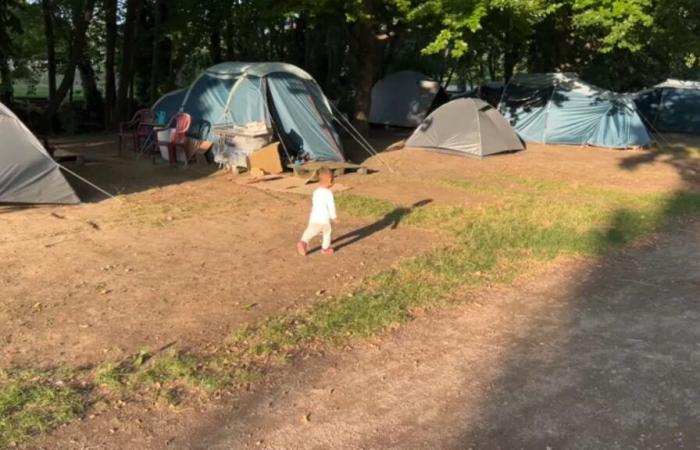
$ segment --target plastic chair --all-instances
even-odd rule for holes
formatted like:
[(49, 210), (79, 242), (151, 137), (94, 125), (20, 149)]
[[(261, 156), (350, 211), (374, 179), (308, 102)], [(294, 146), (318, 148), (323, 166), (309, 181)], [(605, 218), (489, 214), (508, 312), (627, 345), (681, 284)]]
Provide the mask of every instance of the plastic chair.
[[(172, 166), (177, 164), (177, 148), (180, 147), (186, 155), (186, 164), (190, 157), (187, 153), (187, 135), (192, 123), (192, 119), (190, 115), (186, 113), (178, 113), (172, 118), (167, 126), (162, 128), (154, 128), (154, 132), (156, 133), (156, 144), (158, 149), (162, 145), (167, 145), (169, 162)], [(169, 141), (161, 141), (158, 137), (158, 131), (163, 131), (174, 128)]]
[(149, 136), (151, 133), (153, 124), (155, 123), (155, 112), (150, 109), (141, 109), (135, 113), (131, 120), (127, 122), (122, 122), (119, 124), (118, 145), (120, 154), (122, 150), (124, 137), (132, 139), (134, 147), (133, 148), (134, 151), (140, 151), (141, 141), (147, 141)]

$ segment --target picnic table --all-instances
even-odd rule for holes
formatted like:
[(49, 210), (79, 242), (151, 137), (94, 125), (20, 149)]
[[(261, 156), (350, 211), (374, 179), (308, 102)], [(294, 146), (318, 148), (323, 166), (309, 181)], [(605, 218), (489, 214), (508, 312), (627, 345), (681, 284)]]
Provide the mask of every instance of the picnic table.
[(346, 162), (330, 161), (309, 161), (302, 164), (288, 164), (287, 168), (292, 169), (295, 176), (302, 178), (307, 178), (305, 183), (309, 183), (318, 180), (318, 173), (321, 168), (327, 168), (331, 170), (336, 177), (344, 174), (348, 171), (353, 171), (361, 175), (367, 174), (368, 170), (363, 166)]

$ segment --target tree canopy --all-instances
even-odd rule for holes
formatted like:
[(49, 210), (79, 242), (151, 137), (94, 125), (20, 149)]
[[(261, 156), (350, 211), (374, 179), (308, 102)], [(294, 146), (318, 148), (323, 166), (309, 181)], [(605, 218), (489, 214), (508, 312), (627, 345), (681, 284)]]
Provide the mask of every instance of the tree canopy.
[[(359, 120), (366, 118), (372, 84), (384, 74), (407, 68), (422, 71), (444, 83), (475, 84), (490, 80), (508, 80), (515, 72), (576, 71), (587, 81), (616, 90), (635, 90), (670, 77), (693, 79), (700, 78), (700, 2), (694, 0), (244, 0), (0, 0), (0, 98), (7, 103), (30, 94), (48, 97), (46, 108), (51, 117), (73, 104), (69, 101), (80, 89), (80, 111), (84, 120), (109, 126), (132, 113), (138, 106), (149, 105), (162, 93), (188, 85), (201, 70), (220, 61), (286, 61), (308, 70), (319, 82), (328, 95)], [(21, 93), (17, 86), (29, 86)]]

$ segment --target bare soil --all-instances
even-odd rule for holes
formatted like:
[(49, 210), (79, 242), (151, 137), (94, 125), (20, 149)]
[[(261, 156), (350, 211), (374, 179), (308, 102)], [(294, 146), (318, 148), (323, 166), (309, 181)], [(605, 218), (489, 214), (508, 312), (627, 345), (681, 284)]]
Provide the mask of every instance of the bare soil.
[[(48, 207), (6, 212), (0, 215), (0, 259), (4, 267), (0, 275), (3, 305), (0, 311), (0, 366), (83, 366), (120, 358), (144, 348), (157, 349), (175, 342), (184, 348), (219, 343), (245, 324), (359, 286), (364, 278), (393, 265), (398, 259), (414, 256), (437, 244), (427, 232), (399, 227), (377, 230), (341, 250), (333, 259), (315, 253), (301, 259), (294, 248), (308, 218), (309, 198), (271, 194), (233, 183), (228, 174), (201, 174), (203, 168), (179, 169), (152, 165), (150, 160), (123, 159), (91, 153), (96, 162), (77, 168), (101, 185), (114, 188), (133, 179), (132, 168), (148, 182), (136, 180), (146, 186), (165, 185), (130, 195), (122, 201), (109, 200), (72, 207)], [(367, 225), (372, 221), (347, 218), (335, 229), (336, 238)], [(186, 176), (191, 179), (186, 183), (166, 185)]]

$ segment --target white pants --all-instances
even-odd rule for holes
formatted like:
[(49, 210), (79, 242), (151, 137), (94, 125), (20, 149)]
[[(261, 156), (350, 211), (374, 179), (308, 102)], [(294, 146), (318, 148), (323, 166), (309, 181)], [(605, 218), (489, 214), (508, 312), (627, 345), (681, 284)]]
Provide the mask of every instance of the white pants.
[(310, 240), (317, 236), (317, 235), (322, 234), (322, 249), (328, 249), (331, 244), (332, 229), (330, 223), (325, 223), (321, 224), (315, 223), (309, 223), (300, 240), (308, 244)]

